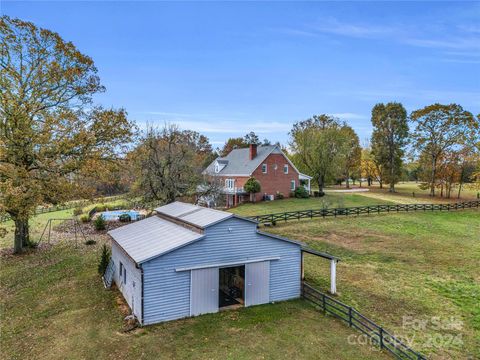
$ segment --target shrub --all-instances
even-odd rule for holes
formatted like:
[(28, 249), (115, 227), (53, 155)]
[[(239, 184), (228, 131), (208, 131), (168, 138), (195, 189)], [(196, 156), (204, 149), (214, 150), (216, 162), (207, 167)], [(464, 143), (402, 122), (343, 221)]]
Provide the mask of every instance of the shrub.
[(308, 192), (303, 186), (300, 186), (296, 188), (294, 192), (294, 196), (297, 198), (307, 198), (309, 197), (309, 193)]
[[(255, 194), (260, 192), (261, 190), (261, 186), (259, 182), (253, 177), (250, 177), (246, 182), (244, 186), (244, 190), (251, 195), (251, 199), (252, 198), (252, 194)], [(254, 199), (255, 199), (254, 195), (253, 198)]]
[(101, 205), (97, 205), (95, 208), (96, 212), (101, 212), (106, 211), (107, 207), (106, 209), (106, 205), (102, 204)]
[(98, 273), (102, 275), (104, 274), (108, 266), (108, 264), (110, 260), (110, 252), (107, 246), (104, 244), (102, 248), (102, 251), (100, 261), (98, 267)]
[(86, 241), (85, 244), (86, 245), (92, 245), (96, 244), (96, 241), (92, 239), (90, 239)]
[(106, 222), (104, 218), (101, 215), (97, 217), (94, 222), (94, 226), (97, 231), (104, 230), (105, 230), (106, 226)]
[(316, 190), (315, 192), (314, 190), (314, 197), (323, 197), (325, 195), (324, 191), (320, 191)]
[(283, 193), (277, 191), (276, 195), (275, 196), (275, 197), (277, 200), (284, 199), (284, 197)]
[(89, 214), (82, 214), (84, 215), (80, 216), (80, 221), (83, 223), (87, 223), (91, 220), (89, 216), (87, 215)]
[(78, 216), (82, 214), (83, 212), (82, 208), (80, 207), (78, 207), (73, 210), (73, 214), (74, 216)]
[(131, 217), (130, 215), (125, 213), (126, 214), (121, 214), (119, 217), (119, 221), (122, 222), (129, 222), (131, 221)]

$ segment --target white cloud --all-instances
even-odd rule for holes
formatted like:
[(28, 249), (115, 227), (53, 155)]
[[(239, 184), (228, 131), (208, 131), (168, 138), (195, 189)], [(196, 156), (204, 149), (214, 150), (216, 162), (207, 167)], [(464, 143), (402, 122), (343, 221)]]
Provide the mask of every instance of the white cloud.
[(312, 25), (310, 28), (318, 32), (327, 33), (345, 36), (363, 38), (368, 38), (381, 36), (383, 37), (388, 34), (390, 34), (397, 31), (397, 29), (393, 27), (381, 26), (365, 24), (357, 24), (342, 22), (335, 18), (329, 18), (319, 21), (316, 25)]
[(291, 129), (291, 124), (272, 121), (257, 121), (253, 122), (231, 121), (217, 121), (214, 123), (205, 121), (183, 120), (178, 120), (173, 122), (182, 128), (207, 133), (241, 134), (243, 135), (251, 131), (253, 131), (258, 134), (265, 134), (277, 132), (287, 132)]
[[(314, 24), (308, 24), (301, 28), (297, 29), (289, 28), (279, 30), (287, 34), (304, 36), (335, 35), (354, 38), (373, 39), (386, 39), (410, 46), (433, 49), (463, 51), (463, 55), (470, 56), (474, 52), (480, 51), (480, 27), (475, 24), (466, 24), (453, 27), (440, 26), (433, 24), (429, 24), (412, 26), (408, 24), (382, 25), (361, 23), (356, 23), (349, 21), (343, 21), (333, 17), (320, 19)], [(452, 34), (447, 36), (444, 34)]]

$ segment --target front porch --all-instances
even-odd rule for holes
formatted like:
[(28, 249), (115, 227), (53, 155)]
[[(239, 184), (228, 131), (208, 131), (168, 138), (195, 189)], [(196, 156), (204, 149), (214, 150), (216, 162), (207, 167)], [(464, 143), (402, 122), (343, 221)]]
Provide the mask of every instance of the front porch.
[(301, 185), (307, 190), (310, 195), (311, 192), (311, 183), (312, 177), (305, 174), (299, 173), (299, 177), (300, 185)]

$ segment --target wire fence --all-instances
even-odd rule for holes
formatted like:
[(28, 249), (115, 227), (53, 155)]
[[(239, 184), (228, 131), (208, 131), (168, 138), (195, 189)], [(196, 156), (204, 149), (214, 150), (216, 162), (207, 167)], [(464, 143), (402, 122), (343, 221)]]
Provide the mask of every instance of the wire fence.
[(406, 360), (426, 360), (425, 356), (409, 347), (396, 337), (382, 327), (360, 313), (352, 307), (345, 304), (321, 292), (304, 282), (302, 284), (302, 295), (304, 298), (318, 307), (325, 313), (333, 316), (347, 323), (351, 327), (361, 332), (371, 339), (377, 345), (383, 350), (387, 351), (397, 359)]
[[(36, 209), (35, 214), (36, 215), (53, 212), (71, 209), (79, 207), (83, 207), (99, 201), (113, 201), (125, 198), (125, 194), (113, 196), (97, 198), (92, 200), (82, 200), (72, 201), (61, 205), (57, 205), (46, 207), (40, 207)], [(6, 215), (0, 216), (0, 222), (5, 222), (12, 219), (8, 214)]]
[(480, 200), (474, 200), (472, 201), (437, 204), (387, 204), (366, 206), (339, 208), (331, 208), (305, 210), (269, 214), (246, 217), (256, 221), (261, 224), (274, 224), (279, 221), (283, 221), (319, 218), (345, 216), (356, 216), (364, 214), (395, 213), (402, 212), (425, 211), (449, 211), (476, 208), (480, 208)]

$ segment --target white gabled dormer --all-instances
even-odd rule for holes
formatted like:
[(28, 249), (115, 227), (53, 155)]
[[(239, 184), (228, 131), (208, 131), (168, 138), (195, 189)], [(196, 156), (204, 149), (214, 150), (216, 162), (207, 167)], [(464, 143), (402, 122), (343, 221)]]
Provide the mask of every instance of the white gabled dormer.
[(214, 168), (215, 173), (218, 173), (223, 170), (228, 163), (228, 160), (220, 160), (220, 159), (215, 161)]

